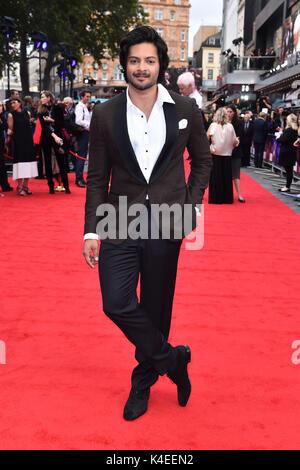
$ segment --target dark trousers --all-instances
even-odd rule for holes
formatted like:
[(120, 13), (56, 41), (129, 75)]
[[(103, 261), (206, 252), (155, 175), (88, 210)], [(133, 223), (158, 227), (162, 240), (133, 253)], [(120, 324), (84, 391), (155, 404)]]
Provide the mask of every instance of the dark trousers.
[[(89, 132), (87, 131), (82, 131), (77, 138), (78, 148), (78, 155), (81, 157), (86, 158), (87, 156), (88, 150), (89, 136)], [(80, 159), (76, 157), (76, 164), (75, 168), (76, 172), (76, 181), (77, 183), (83, 180), (83, 172), (85, 160)]]
[[(168, 342), (177, 270), (177, 264), (182, 241), (172, 242), (168, 240), (140, 240), (129, 239), (117, 245), (106, 242), (101, 243), (99, 259), (99, 272), (104, 312), (123, 332), (128, 339), (136, 346), (135, 357), (139, 363), (132, 373), (132, 387), (138, 390), (142, 390), (154, 384), (159, 377), (176, 366), (176, 350)], [(137, 291), (139, 277), (140, 275), (140, 301), (138, 300)]]
[(254, 159), (255, 167), (259, 167), (260, 168), (262, 167), (264, 150), (265, 148), (265, 143), (254, 143), (255, 151), (255, 157)]
[(5, 165), (5, 161), (4, 156), (2, 151), (0, 149), (0, 186), (4, 192), (6, 190), (9, 188), (8, 178), (7, 177), (7, 173)]
[(289, 189), (293, 181), (293, 166), (295, 165), (286, 165), (288, 166), (284, 166), (286, 173), (286, 187)]
[(241, 164), (242, 167), (249, 166), (250, 166), (250, 154), (251, 144), (244, 144), (246, 145), (242, 145), (242, 152), (243, 154)]
[(65, 154), (59, 152), (59, 148), (56, 143), (48, 139), (41, 142), (41, 147), (44, 155), (45, 163), (45, 170), (49, 188), (54, 188), (53, 176), (52, 167), (52, 148), (53, 148), (56, 158), (59, 167), (62, 180), (65, 189), (69, 189), (69, 185), (66, 165), (65, 158)]

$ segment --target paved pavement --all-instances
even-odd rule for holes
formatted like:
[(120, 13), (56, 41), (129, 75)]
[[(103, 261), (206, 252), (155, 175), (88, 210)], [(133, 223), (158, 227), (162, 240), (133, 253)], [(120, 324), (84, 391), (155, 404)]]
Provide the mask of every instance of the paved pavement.
[(286, 180), (284, 176), (282, 175), (280, 170), (274, 169), (267, 165), (262, 169), (258, 169), (254, 167), (253, 162), (251, 162), (251, 167), (242, 168), (242, 171), (257, 182), (294, 211), (300, 216), (300, 178), (298, 181), (294, 181), (291, 187), (291, 194), (295, 195), (299, 195), (299, 199), (295, 202), (295, 197), (290, 197), (280, 192), (278, 189), (285, 186)]

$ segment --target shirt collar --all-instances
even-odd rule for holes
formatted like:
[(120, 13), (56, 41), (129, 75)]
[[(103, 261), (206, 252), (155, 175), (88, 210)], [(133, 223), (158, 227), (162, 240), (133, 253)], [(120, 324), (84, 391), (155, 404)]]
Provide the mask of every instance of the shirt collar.
[[(158, 94), (156, 102), (158, 105), (162, 107), (165, 102), (172, 104), (176, 104), (175, 103), (168, 91), (163, 85), (159, 84), (158, 85)], [(126, 91), (127, 99), (127, 107), (132, 107), (136, 108), (136, 107), (131, 100), (129, 94), (129, 88), (128, 86)]]

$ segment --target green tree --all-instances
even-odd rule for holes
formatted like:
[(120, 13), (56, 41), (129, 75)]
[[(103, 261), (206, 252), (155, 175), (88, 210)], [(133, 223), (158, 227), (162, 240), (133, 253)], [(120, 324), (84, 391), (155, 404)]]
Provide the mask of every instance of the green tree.
[[(85, 53), (90, 53), (99, 64), (107, 50), (112, 58), (117, 55), (120, 38), (132, 27), (145, 22), (146, 16), (138, 0), (50, 0), (6, 0), (0, 4), (0, 16), (12, 16), (17, 24), (17, 32), (16, 39), (18, 43), (15, 58), (20, 64), (20, 72), (23, 94), (29, 94), (28, 55), (28, 48), (30, 44), (32, 31), (42, 31), (48, 35), (49, 43), (47, 58), (43, 82), (43, 89), (49, 88), (50, 70), (57, 64), (58, 54), (57, 43), (63, 42), (69, 45), (74, 53), (80, 58)], [(5, 51), (0, 42), (0, 63), (4, 61)]]

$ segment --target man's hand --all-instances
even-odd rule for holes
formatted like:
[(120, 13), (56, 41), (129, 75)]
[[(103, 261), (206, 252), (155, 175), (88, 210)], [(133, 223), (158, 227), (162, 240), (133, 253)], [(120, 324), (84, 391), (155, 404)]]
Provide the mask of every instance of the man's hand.
[(93, 269), (94, 269), (99, 260), (98, 255), (98, 240), (92, 239), (88, 239), (84, 241), (83, 255), (88, 265)]

